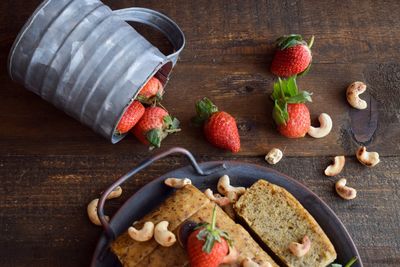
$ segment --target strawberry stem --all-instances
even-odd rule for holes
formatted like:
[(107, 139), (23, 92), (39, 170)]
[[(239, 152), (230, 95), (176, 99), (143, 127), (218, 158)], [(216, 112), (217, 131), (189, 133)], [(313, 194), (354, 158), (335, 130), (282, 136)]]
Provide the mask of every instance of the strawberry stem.
[(314, 35), (313, 35), (310, 40), (308, 46), (309, 49), (311, 49), (313, 45), (315, 37), (314, 39)]
[(214, 231), (216, 227), (216, 204), (213, 209), (212, 218), (211, 230)]

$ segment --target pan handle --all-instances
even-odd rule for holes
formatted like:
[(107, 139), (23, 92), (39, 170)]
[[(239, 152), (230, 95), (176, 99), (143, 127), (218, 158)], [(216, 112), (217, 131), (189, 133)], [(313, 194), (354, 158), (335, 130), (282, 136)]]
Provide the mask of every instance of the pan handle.
[(121, 177), (102, 193), (98, 203), (97, 213), (100, 221), (106, 234), (109, 239), (114, 240), (116, 236), (109, 223), (106, 219), (104, 212), (104, 206), (107, 196), (118, 186), (119, 186), (143, 169), (150, 165), (154, 162), (167, 156), (177, 153), (185, 155), (188, 159), (194, 169), (199, 175), (206, 176), (217, 171), (221, 170), (221, 168), (226, 169), (225, 165), (218, 166), (207, 171), (202, 170), (195, 159), (193, 155), (187, 150), (183, 148), (179, 147), (174, 147), (167, 150), (148, 158), (143, 161), (137, 166)]

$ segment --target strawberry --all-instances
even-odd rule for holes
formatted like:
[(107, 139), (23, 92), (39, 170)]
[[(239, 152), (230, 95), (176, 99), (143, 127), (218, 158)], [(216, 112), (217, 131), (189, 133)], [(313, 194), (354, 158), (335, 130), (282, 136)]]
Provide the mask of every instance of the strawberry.
[(311, 94), (305, 91), (299, 92), (296, 82), (296, 75), (285, 80), (278, 78), (278, 82), (274, 84), (274, 89), (271, 97), (275, 103), (273, 110), (273, 116), (274, 120), (278, 126), (278, 129), (281, 134), (289, 138), (296, 138), (303, 137), (308, 131), (311, 125), (310, 118), (310, 114), (308, 109), (304, 102), (308, 101), (311, 102)]
[(145, 109), (143, 105), (138, 101), (133, 101), (130, 105), (126, 110), (119, 122), (116, 128), (117, 134), (122, 134), (126, 133), (133, 128), (140, 119), (144, 113)]
[(132, 130), (134, 135), (143, 143), (147, 145), (150, 144), (152, 148), (156, 147), (160, 147), (162, 141), (168, 134), (180, 131), (179, 126), (179, 120), (169, 115), (165, 109), (158, 107), (147, 107), (141, 119)]
[(197, 117), (193, 118), (195, 123), (204, 123), (203, 128), (204, 133), (208, 141), (215, 146), (220, 148), (229, 150), (236, 154), (240, 149), (240, 139), (237, 126), (235, 119), (231, 115), (227, 113), (222, 111), (218, 111), (218, 109), (208, 98), (204, 98), (201, 100), (197, 101), (196, 106)]
[(164, 91), (162, 83), (156, 77), (152, 77), (145, 85), (140, 91), (138, 96), (138, 100), (143, 103), (146, 104), (152, 105), (161, 101)]
[(287, 36), (283, 36), (277, 39), (277, 50), (273, 59), (271, 67), (271, 72), (276, 75), (280, 77), (288, 77), (299, 74), (305, 74), (311, 66), (312, 57), (311, 50), (314, 41), (314, 37), (313, 35), (308, 45), (304, 40), (301, 35), (293, 34)]
[(199, 224), (195, 229), (189, 236), (187, 242), (187, 246), (186, 248), (188, 253), (190, 265), (192, 267), (218, 267), (222, 262), (224, 258), (229, 252), (229, 246), (231, 242), (229, 238), (227, 233), (223, 231), (216, 227), (216, 207), (214, 207), (211, 224), (207, 223)]

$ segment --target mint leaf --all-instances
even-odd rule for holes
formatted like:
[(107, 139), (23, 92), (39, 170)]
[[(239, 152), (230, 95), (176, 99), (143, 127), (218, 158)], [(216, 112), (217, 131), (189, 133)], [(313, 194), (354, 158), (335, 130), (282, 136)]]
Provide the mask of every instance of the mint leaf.
[(162, 136), (161, 138), (162, 133), (160, 129), (153, 129), (149, 131), (148, 131), (146, 135), (146, 137), (150, 144), (155, 147), (159, 148), (161, 144)]

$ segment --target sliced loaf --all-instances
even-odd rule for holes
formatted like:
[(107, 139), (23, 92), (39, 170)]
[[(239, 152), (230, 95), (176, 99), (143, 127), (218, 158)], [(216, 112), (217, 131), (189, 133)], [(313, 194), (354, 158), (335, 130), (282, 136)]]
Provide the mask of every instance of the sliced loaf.
[[(234, 206), (236, 213), (272, 251), (289, 267), (325, 267), (336, 259), (336, 253), (334, 248), (329, 239), (315, 220), (303, 206), (287, 191), (283, 188), (263, 180), (260, 180), (252, 185)], [(290, 242), (301, 242), (304, 236), (308, 236), (311, 241), (311, 247), (307, 254), (301, 257), (297, 257), (292, 254), (289, 249)]]

